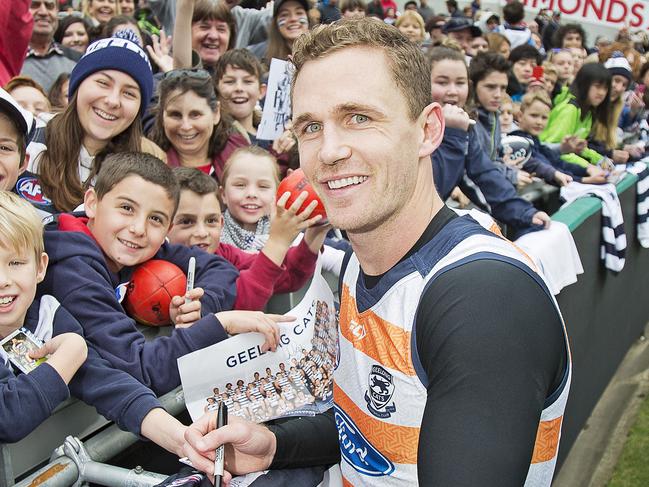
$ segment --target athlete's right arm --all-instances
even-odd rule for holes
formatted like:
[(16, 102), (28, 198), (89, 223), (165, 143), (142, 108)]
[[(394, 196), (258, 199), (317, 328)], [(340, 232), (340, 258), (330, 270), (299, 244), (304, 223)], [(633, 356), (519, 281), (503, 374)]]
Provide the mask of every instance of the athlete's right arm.
[(268, 427), (239, 419), (233, 416), (227, 426), (215, 430), (216, 414), (212, 412), (204, 415), (197, 421), (188, 427), (185, 434), (186, 443), (183, 452), (192, 462), (194, 467), (213, 476), (215, 450), (219, 445), (227, 444), (230, 448), (226, 450), (225, 462), (226, 470), (225, 480), (229, 481), (231, 476), (269, 469), (293, 468), (320, 465), (330, 465), (340, 460), (336, 428), (331, 410), (313, 417), (300, 417), (281, 420)]

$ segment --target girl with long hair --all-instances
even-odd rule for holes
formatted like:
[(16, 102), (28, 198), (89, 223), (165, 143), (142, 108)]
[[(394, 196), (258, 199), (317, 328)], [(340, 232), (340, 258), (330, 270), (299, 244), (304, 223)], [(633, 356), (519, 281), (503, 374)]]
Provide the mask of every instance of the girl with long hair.
[(163, 153), (153, 144), (143, 137), (140, 116), (147, 106), (153, 90), (153, 82), (151, 68), (146, 55), (137, 44), (128, 39), (130, 32), (126, 30), (121, 37), (100, 40), (90, 45), (86, 53), (72, 71), (69, 82), (69, 104), (63, 112), (57, 115), (44, 127), (38, 129), (28, 149), (31, 155), (29, 170), (37, 175), (43, 194), (58, 211), (71, 211), (82, 202), (85, 190), (92, 182), (106, 156), (116, 152), (145, 151), (164, 158)]
[[(555, 105), (551, 112), (546, 129), (538, 136), (542, 142), (551, 144), (560, 142), (567, 136), (576, 136), (582, 139), (588, 138), (595, 123), (607, 125), (611, 108), (610, 98), (612, 77), (610, 72), (602, 65), (598, 63), (587, 63), (577, 73), (568, 91), (560, 102), (555, 97)], [(586, 146), (579, 154), (571, 153), (561, 155), (564, 161), (573, 163), (586, 167), (590, 164), (608, 165), (607, 157)]]
[(293, 42), (304, 33), (309, 30), (309, 21), (308, 17), (309, 5), (307, 0), (277, 0), (274, 4), (273, 16), (269, 26), (268, 36), (268, 40), (260, 43), (247, 48), (268, 66), (272, 58), (287, 60), (292, 51)]

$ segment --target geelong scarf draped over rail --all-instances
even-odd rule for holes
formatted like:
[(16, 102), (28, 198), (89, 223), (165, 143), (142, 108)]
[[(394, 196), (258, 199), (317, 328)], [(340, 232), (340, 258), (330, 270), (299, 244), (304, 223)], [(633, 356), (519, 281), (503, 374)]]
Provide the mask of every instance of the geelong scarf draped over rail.
[[(568, 203), (582, 197), (591, 196), (599, 198), (602, 202), (602, 235), (601, 258), (606, 268), (615, 272), (619, 272), (624, 268), (627, 242), (624, 226), (623, 215), (616, 189), (613, 184), (597, 185), (582, 184), (573, 182), (561, 189), (561, 197)], [(637, 176), (636, 219), (638, 242), (645, 248), (649, 248), (649, 169), (644, 161), (627, 165), (626, 171)]]

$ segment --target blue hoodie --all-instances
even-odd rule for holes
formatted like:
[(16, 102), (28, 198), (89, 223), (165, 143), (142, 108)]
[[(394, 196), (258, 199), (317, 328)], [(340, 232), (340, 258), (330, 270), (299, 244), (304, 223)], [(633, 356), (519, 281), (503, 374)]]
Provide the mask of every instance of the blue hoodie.
[[(518, 196), (513, 186), (494, 165), (481, 145), (475, 131), (471, 127), (467, 133), (459, 129), (446, 127), (440, 147), (432, 154), (433, 174), (435, 184), (442, 199), (446, 200), (457, 185), (474, 203), (483, 209), (487, 203), (487, 210), (498, 220), (513, 227), (519, 234), (521, 230), (542, 229), (541, 225), (532, 225), (532, 219), (537, 210), (528, 202)], [(465, 174), (468, 180), (478, 188), (467, 188)], [(478, 189), (479, 193), (470, 189)]]
[[(0, 404), (3, 412), (0, 418), (0, 442), (5, 443), (17, 442), (26, 436), (50, 416), (56, 407), (71, 394), (96, 408), (99, 413), (116, 422), (120, 428), (139, 435), (142, 421), (151, 410), (162, 407), (153, 392), (129, 375), (114, 368), (90, 346), (87, 358), (67, 386), (59, 374), (46, 361), (28, 374), (15, 373), (9, 361), (0, 364)], [(83, 335), (81, 325), (51, 295), (36, 298), (28, 309), (23, 326), (33, 333), (40, 327), (46, 328), (52, 337), (69, 332)]]
[(86, 339), (113, 366), (130, 374), (160, 396), (181, 384), (176, 360), (181, 356), (229, 338), (213, 313), (232, 309), (236, 292), (235, 282), (238, 276), (237, 270), (223, 258), (197, 249), (164, 243), (153, 258), (170, 261), (182, 269), (187, 268), (190, 257), (196, 257), (195, 286), (203, 288), (206, 292), (201, 300), (203, 318), (188, 328), (174, 328), (170, 336), (160, 336), (148, 342), (138, 330), (135, 321), (126, 314), (121, 303), (134, 268), (126, 267), (116, 274), (108, 268), (104, 255), (85, 225), (85, 219), (64, 214), (47, 227), (44, 234), (45, 250), (49, 256), (49, 267), (44, 280), (39, 286), (40, 292), (53, 295), (82, 325)]

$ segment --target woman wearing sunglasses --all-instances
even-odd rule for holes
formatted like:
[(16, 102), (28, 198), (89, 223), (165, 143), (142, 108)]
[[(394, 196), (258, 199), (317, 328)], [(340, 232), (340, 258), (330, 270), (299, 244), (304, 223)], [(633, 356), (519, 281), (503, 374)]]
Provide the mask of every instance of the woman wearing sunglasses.
[(44, 212), (71, 212), (82, 202), (85, 190), (92, 182), (106, 156), (118, 152), (145, 151), (164, 159), (164, 153), (154, 144), (143, 137), (140, 116), (147, 106), (152, 93), (153, 85), (151, 67), (144, 51), (132, 40), (134, 34), (130, 31), (122, 31), (114, 38), (103, 39), (91, 44), (70, 75), (69, 86), (69, 104), (65, 110), (57, 115), (44, 127), (37, 129), (28, 148), (30, 159), (29, 170), (37, 175), (32, 184), (39, 184), (43, 198), (27, 198)]
[(159, 102), (155, 111), (156, 115), (151, 137), (166, 152), (168, 164), (173, 167), (179, 166), (197, 168), (220, 180), (225, 162), (230, 155), (236, 148), (249, 145), (248, 141), (237, 131), (233, 129), (231, 120), (227, 116), (222, 115), (212, 79), (206, 70), (181, 69), (168, 72), (159, 84)]

